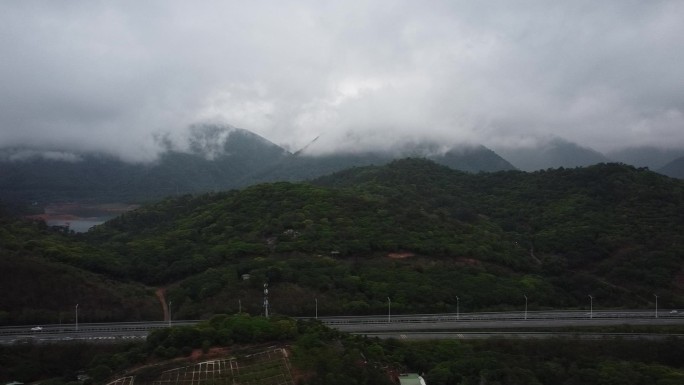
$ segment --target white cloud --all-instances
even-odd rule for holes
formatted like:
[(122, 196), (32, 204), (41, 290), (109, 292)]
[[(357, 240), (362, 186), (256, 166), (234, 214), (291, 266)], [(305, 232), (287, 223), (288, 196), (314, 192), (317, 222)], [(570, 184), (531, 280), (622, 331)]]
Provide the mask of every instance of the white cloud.
[(295, 150), (321, 134), (320, 149), (392, 146), (398, 142), (427, 138), (434, 141), (480, 143), (492, 146), (524, 144), (555, 135), (603, 150), (638, 144), (684, 147), (684, 73), (679, 69), (684, 61), (684, 2), (676, 1), (625, 2), (616, 0), (559, 2), (535, 1), (343, 1), (321, 2), (310, 0), (271, 2), (208, 1), (200, 3), (177, 1), (82, 1), (60, 2), (30, 1), (0, 3), (0, 147), (32, 146), (70, 151), (104, 151), (127, 159), (150, 160), (163, 148), (154, 139), (164, 135), (181, 141), (189, 125), (201, 121), (218, 121), (247, 129)]

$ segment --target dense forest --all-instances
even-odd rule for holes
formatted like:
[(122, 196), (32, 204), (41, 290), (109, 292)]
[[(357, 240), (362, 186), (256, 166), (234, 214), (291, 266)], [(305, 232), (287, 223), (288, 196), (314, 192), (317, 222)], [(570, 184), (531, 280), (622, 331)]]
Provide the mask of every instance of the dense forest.
[[(389, 296), (397, 313), (454, 311), (458, 295), (462, 311), (518, 309), (527, 295), (531, 309), (586, 308), (589, 293), (599, 308), (650, 308), (656, 293), (662, 307), (684, 307), (682, 259), (684, 255), (684, 182), (645, 170), (618, 164), (603, 164), (585, 168), (548, 170), (531, 173), (513, 171), (473, 174), (456, 171), (423, 159), (405, 159), (383, 166), (357, 167), (306, 183), (274, 183), (257, 185), (240, 190), (169, 198), (125, 214), (82, 234), (65, 234), (10, 218), (0, 233), (5, 254), (17, 261), (44, 260), (68, 265), (109, 280), (139, 286), (153, 300), (152, 287), (164, 287), (177, 318), (207, 318), (216, 313), (244, 311), (260, 314), (262, 284), (269, 282), (273, 311), (288, 315), (313, 315), (316, 300), (320, 314), (382, 314)], [(36, 303), (32, 314), (44, 314), (35, 321), (59, 319), (57, 307)], [(6, 304), (4, 322), (15, 323), (27, 318), (16, 316), (18, 304)], [(132, 314), (149, 317), (149, 312), (121, 311), (93, 318), (100, 321)], [(18, 290), (15, 284), (3, 283), (8, 291)], [(128, 298), (131, 289), (114, 291)], [(63, 287), (47, 278), (50, 287)]]
[[(4, 298), (2, 323), (60, 320), (59, 312), (73, 307), (76, 287), (58, 279), (81, 281), (84, 274), (118, 282), (131, 289), (114, 289), (118, 306), (100, 306), (91, 320), (162, 318), (158, 306), (144, 306), (158, 311), (127, 309), (138, 301), (154, 302), (153, 287), (164, 287), (178, 318), (205, 318), (219, 312), (236, 312), (239, 304), (254, 314), (260, 313), (261, 284), (270, 283), (274, 310), (289, 315), (312, 315), (315, 299), (322, 314), (381, 314), (389, 296), (397, 313), (454, 311), (456, 295), (460, 297), (463, 311), (517, 309), (525, 295), (530, 299), (530, 309), (583, 308), (590, 293), (600, 307), (627, 308), (652, 307), (653, 293), (659, 295), (662, 307), (684, 307), (682, 260), (684, 253), (684, 182), (621, 164), (605, 164), (584, 168), (551, 170), (529, 173), (513, 171), (473, 174), (455, 171), (423, 159), (406, 159), (383, 166), (354, 168), (306, 183), (270, 183), (225, 192), (169, 198), (117, 217), (85, 234), (69, 234), (4, 216), (1, 234), (5, 271), (17, 271), (13, 278), (2, 283), (6, 290), (19, 292), (19, 298), (45, 298), (46, 303), (32, 302), (28, 308)], [(22, 279), (27, 275), (40, 276), (33, 269), (49, 271), (56, 262), (61, 269), (80, 269), (73, 275), (45, 273), (42, 280)], [(72, 288), (40, 296), (40, 286)], [(135, 295), (136, 289), (148, 292), (146, 296)], [(18, 315), (18, 308), (31, 316)]]
[[(108, 251), (101, 270), (154, 285), (168, 285), (175, 303), (182, 304), (181, 314), (191, 317), (211, 314), (218, 303), (232, 311), (239, 297), (258, 304), (258, 290), (263, 282), (271, 283), (274, 307), (280, 311), (296, 315), (311, 314), (314, 298), (320, 299), (323, 313), (381, 313), (387, 296), (393, 297), (397, 312), (453, 311), (456, 295), (467, 310), (516, 308), (526, 294), (535, 308), (573, 308), (585, 306), (587, 294), (592, 294), (603, 307), (647, 307), (656, 292), (669, 307), (683, 306), (681, 293), (684, 215), (684, 190), (683, 183), (645, 170), (614, 164), (526, 173), (513, 171), (474, 175), (455, 171), (421, 159), (407, 159), (379, 167), (355, 168), (304, 184), (280, 183), (258, 185), (238, 191), (170, 199), (122, 216), (84, 235), (84, 242)], [(241, 281), (242, 274), (251, 274), (251, 281)]]
[(72, 235), (64, 233), (62, 229), (50, 229), (43, 223), (17, 219), (0, 210), (0, 271), (2, 275), (0, 282), (0, 324), (63, 323), (73, 323), (75, 319), (75, 305), (80, 304), (79, 321), (83, 322), (162, 319), (162, 310), (154, 296), (154, 289), (135, 282), (126, 282), (89, 271), (88, 258), (100, 252), (74, 240)]

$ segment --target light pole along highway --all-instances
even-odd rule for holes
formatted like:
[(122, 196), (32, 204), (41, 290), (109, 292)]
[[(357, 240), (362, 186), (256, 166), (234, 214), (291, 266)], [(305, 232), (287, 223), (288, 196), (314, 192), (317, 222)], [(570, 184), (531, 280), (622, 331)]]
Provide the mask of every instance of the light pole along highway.
[[(684, 312), (677, 309), (667, 309), (654, 318), (653, 310), (603, 310), (590, 313), (592, 320), (588, 318), (585, 310), (546, 311), (528, 311), (526, 320), (520, 320), (520, 311), (502, 312), (486, 312), (458, 314), (449, 313), (437, 314), (391, 314), (391, 298), (387, 297), (388, 301), (388, 314), (371, 316), (334, 316), (318, 317), (326, 326), (343, 331), (354, 333), (405, 331), (410, 333), (429, 332), (462, 331), (468, 329), (476, 329), (489, 330), (494, 333), (513, 328), (524, 328), (532, 331), (554, 327), (568, 327), (634, 325), (647, 326), (684, 325)], [(152, 330), (169, 326), (168, 320), (145, 322), (93, 323), (78, 324), (78, 331), (60, 324), (37, 326), (33, 325), (7, 326), (0, 327), (0, 344), (9, 344), (25, 339), (40, 341), (107, 339), (114, 341), (120, 338), (142, 338)], [(202, 320), (173, 320), (174, 325), (195, 325)], [(672, 335), (684, 340), (684, 334)]]
[(458, 296), (456, 296), (457, 302), (457, 320), (461, 319), (460, 318), (460, 314), (459, 310), (460, 300)]

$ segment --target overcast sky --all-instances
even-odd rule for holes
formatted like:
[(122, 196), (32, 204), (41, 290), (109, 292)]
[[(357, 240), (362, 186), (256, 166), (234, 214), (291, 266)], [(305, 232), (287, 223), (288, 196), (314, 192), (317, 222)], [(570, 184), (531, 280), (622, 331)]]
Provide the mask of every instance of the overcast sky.
[(684, 0), (496, 1), (355, 1), (174, 1), (21, 0), (0, 2), (0, 147), (32, 146), (42, 149), (107, 151), (127, 159), (146, 160), (156, 155), (160, 136), (181, 143), (189, 124), (200, 122), (224, 123), (247, 129), (294, 150), (320, 135), (319, 148), (375, 146), (426, 138), (444, 143), (479, 143), (492, 147), (529, 144), (557, 136), (603, 151), (634, 145), (684, 146)]

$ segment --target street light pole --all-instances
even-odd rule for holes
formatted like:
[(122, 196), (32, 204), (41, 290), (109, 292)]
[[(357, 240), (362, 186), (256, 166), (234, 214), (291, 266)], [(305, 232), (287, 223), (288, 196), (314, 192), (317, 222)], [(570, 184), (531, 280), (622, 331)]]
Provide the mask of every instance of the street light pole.
[(527, 316), (528, 302), (528, 298), (525, 294), (524, 296), (525, 300), (525, 312), (524, 319), (527, 320)]
[(169, 301), (168, 306), (168, 324), (169, 328), (171, 326), (171, 322), (172, 316), (171, 309), (172, 301)]
[(387, 297), (388, 301), (388, 323), (391, 323), (391, 301), (389, 297)]
[(318, 302), (316, 297), (315, 300), (315, 319), (318, 319)]
[(460, 302), (460, 298), (457, 296), (456, 295), (457, 301), (457, 320), (459, 320), (460, 319), (459, 308), (460, 303), (458, 302)]
[(655, 318), (658, 318), (658, 296), (655, 294), (654, 293), (655, 299)]
[(590, 319), (593, 319), (593, 299), (592, 295), (588, 295), (590, 299)]
[(78, 331), (78, 308), (79, 304), (76, 304), (75, 309), (75, 330)]

